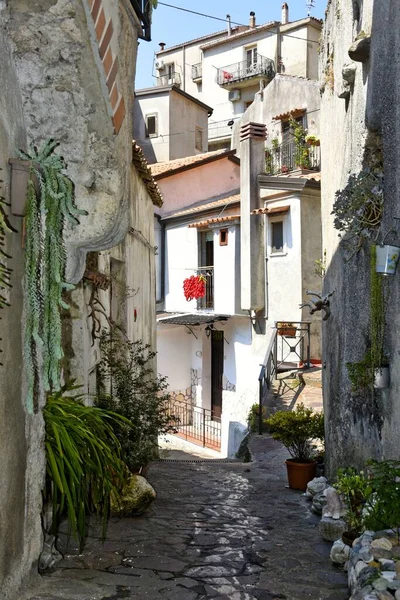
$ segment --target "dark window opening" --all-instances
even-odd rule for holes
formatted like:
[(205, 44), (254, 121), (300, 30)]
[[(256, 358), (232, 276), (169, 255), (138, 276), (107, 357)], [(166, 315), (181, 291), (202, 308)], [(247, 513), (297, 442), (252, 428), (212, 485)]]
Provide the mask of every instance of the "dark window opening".
[(227, 246), (228, 244), (228, 230), (226, 229), (222, 229), (220, 230), (219, 239), (219, 245), (222, 246)]
[(283, 221), (276, 221), (271, 223), (271, 253), (276, 253), (283, 252), (284, 247), (283, 232)]
[(157, 137), (158, 133), (157, 128), (157, 116), (155, 115), (148, 115), (146, 118), (146, 137)]

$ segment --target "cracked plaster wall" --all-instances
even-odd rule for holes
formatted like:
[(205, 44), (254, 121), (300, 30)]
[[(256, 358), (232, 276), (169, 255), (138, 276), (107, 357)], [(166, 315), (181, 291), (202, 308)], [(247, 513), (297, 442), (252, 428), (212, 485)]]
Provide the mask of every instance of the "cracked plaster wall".
[[(332, 209), (335, 192), (345, 186), (349, 172), (358, 173), (363, 166), (365, 147), (376, 143), (375, 131), (382, 134), (385, 178), (385, 205), (383, 223), (383, 232), (391, 228), (394, 216), (398, 215), (400, 147), (399, 103), (400, 85), (400, 60), (394, 49), (399, 47), (400, 15), (396, 1), (350, 0), (332, 0), (328, 6), (322, 43), (321, 62), (322, 105), (321, 116), (323, 249), (326, 247), (328, 268), (324, 283), (325, 291), (336, 290), (331, 302), (332, 316), (323, 326), (323, 355), (326, 365), (323, 376), (324, 404), (327, 426), (328, 474), (333, 476), (339, 465), (363, 465), (368, 458), (398, 458), (400, 450), (400, 405), (398, 401), (400, 388), (398, 334), (400, 323), (398, 308), (400, 300), (399, 273), (388, 281), (390, 292), (386, 322), (385, 351), (390, 355), (391, 373), (391, 385), (389, 389), (374, 393), (351, 394), (346, 363), (361, 360), (365, 352), (369, 322), (369, 255), (363, 249), (347, 263), (333, 224)], [(348, 50), (361, 30), (368, 35), (372, 31), (370, 60), (355, 62), (349, 58)], [(355, 69), (355, 79), (346, 98), (340, 97), (343, 92), (343, 67)]]

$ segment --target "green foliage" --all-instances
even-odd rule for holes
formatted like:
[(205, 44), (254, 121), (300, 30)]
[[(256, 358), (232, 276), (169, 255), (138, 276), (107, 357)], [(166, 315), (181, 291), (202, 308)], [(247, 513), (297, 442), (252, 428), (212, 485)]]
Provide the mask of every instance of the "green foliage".
[[(64, 280), (66, 257), (63, 239), (63, 234), (65, 219), (74, 225), (78, 222), (76, 217), (87, 213), (74, 207), (74, 189), (72, 181), (61, 171), (66, 167), (62, 157), (54, 152), (58, 143), (49, 139), (40, 149), (32, 147), (30, 153), (19, 151), (20, 158), (30, 161), (31, 178), (28, 184), (26, 214), (25, 292), (25, 309), (26, 315), (24, 353), (27, 381), (27, 408), (32, 413), (37, 386), (41, 383), (45, 391), (58, 391), (60, 387), (60, 361), (63, 356), (61, 340), (61, 309), (69, 308), (62, 300), (63, 290), (72, 288)], [(38, 178), (40, 191), (37, 196), (32, 178), (33, 174)]]
[(295, 165), (306, 169), (310, 167), (309, 147), (306, 143), (306, 137), (307, 131), (302, 124), (295, 120), (296, 119), (291, 118), (289, 122), (291, 127), (292, 133), (294, 137), (295, 147)]
[(266, 148), (265, 155), (265, 169), (266, 173), (272, 173), (273, 171), (273, 159), (271, 150), (267, 149)]
[(165, 393), (167, 386), (165, 377), (156, 376), (154, 369), (155, 352), (151, 351), (150, 346), (144, 344), (140, 341), (130, 342), (118, 329), (114, 329), (110, 332), (103, 332), (100, 343), (100, 347), (102, 359), (99, 365), (99, 391), (96, 403), (100, 407), (108, 409), (122, 415), (132, 423), (135, 427), (129, 427), (118, 424), (115, 428), (115, 433), (121, 444), (123, 458), (132, 473), (136, 472), (153, 458), (157, 450), (157, 438), (160, 433), (165, 433), (174, 429), (170, 422), (171, 418), (168, 411), (169, 396)]
[(77, 387), (65, 386), (57, 393), (49, 396), (43, 412), (46, 430), (45, 444), (46, 448), (48, 483), (46, 487), (48, 501), (52, 503), (53, 509), (51, 533), (56, 536), (60, 522), (66, 513), (73, 534), (77, 536), (81, 550), (84, 544), (87, 515), (93, 512), (103, 516), (103, 534), (105, 535), (108, 514), (112, 495), (118, 498), (119, 492), (127, 477), (126, 465), (121, 459), (121, 448), (113, 428), (118, 425), (129, 428), (130, 424), (119, 415), (94, 407), (85, 406), (79, 396), (65, 397), (64, 392), (71, 393)]
[[(248, 424), (252, 432), (259, 432), (259, 403), (254, 403), (251, 407), (248, 416)], [(266, 408), (262, 406), (263, 431), (267, 431), (268, 427), (266, 419)]]
[(322, 279), (325, 277), (326, 272), (327, 268), (326, 249), (325, 249), (323, 253), (323, 255), (321, 259), (316, 259), (314, 262), (315, 266), (314, 270), (314, 274)]
[[(11, 282), (11, 277), (12, 269), (8, 266), (6, 261), (11, 258), (4, 250), (5, 242), (5, 236), (7, 233), (15, 231), (11, 226), (3, 209), (4, 204), (5, 206), (4, 198), (0, 195), (0, 310), (10, 305), (3, 291), (12, 287)], [(1, 360), (0, 362), (0, 366), (2, 366)], [(1, 179), (0, 183), (3, 183)]]
[(347, 363), (347, 367), (350, 380), (352, 384), (352, 390), (355, 392), (360, 391), (372, 386), (374, 382), (374, 370), (387, 364), (387, 359), (384, 353), (385, 311), (385, 299), (382, 275), (376, 272), (376, 248), (373, 244), (370, 249), (370, 326), (369, 339), (370, 345), (364, 357), (361, 361), (354, 363)]
[(334, 486), (341, 496), (347, 507), (346, 520), (350, 531), (360, 533), (365, 529), (364, 518), (364, 508), (371, 496), (372, 490), (371, 481), (365, 475), (364, 471), (357, 472), (356, 468), (338, 469), (337, 481)]
[(351, 256), (361, 248), (366, 239), (370, 238), (380, 225), (383, 211), (383, 174), (379, 172), (374, 172), (365, 167), (358, 175), (353, 174), (349, 176), (347, 184), (344, 189), (336, 192), (332, 213), (334, 217), (334, 227), (341, 232), (338, 237), (347, 234), (343, 241), (347, 249), (351, 251)]
[(371, 501), (365, 516), (365, 525), (367, 529), (379, 530), (389, 528), (393, 529), (397, 533), (398, 539), (400, 534), (400, 461), (392, 460), (380, 461), (371, 460), (368, 464), (369, 476), (370, 474), (372, 492)]
[(274, 151), (278, 151), (279, 149), (279, 139), (276, 137), (271, 140), (272, 148)]
[(319, 440), (324, 441), (324, 418), (322, 413), (314, 413), (313, 409), (306, 407), (302, 403), (298, 405), (294, 411), (280, 411), (276, 413), (266, 421), (274, 438), (285, 445), (292, 457), (301, 461), (311, 459), (315, 451), (315, 446), (312, 442)]

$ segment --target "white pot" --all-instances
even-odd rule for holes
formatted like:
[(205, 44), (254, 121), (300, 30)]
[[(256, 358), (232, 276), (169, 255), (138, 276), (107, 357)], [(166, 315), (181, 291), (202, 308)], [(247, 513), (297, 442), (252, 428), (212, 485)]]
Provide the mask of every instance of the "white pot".
[(396, 246), (384, 245), (376, 245), (376, 272), (381, 273), (388, 275), (394, 275), (399, 258), (400, 254), (400, 248)]
[(374, 370), (374, 389), (387, 389), (390, 385), (390, 371), (389, 367), (381, 367)]

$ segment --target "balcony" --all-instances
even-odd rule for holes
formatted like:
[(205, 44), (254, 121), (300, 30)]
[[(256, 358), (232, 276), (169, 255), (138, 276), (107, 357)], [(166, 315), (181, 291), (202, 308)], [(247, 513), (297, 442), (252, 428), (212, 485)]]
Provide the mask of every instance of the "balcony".
[(136, 15), (140, 22), (142, 30), (138, 37), (147, 41), (151, 41), (151, 22), (152, 10), (151, 3), (147, 0), (130, 0), (131, 5)]
[(221, 68), (217, 69), (217, 83), (222, 87), (226, 89), (233, 87), (237, 88), (256, 83), (261, 80), (272, 80), (275, 75), (275, 68), (274, 61), (268, 58), (258, 55), (255, 61), (249, 64), (247, 60), (240, 62)]
[(180, 87), (181, 85), (181, 77), (180, 73), (175, 73), (172, 75), (163, 75), (156, 78), (156, 85), (159, 86), (176, 85), (174, 86)]
[[(234, 119), (230, 120), (226, 119), (222, 121), (210, 122), (208, 128), (208, 141), (230, 139), (232, 134), (233, 123)], [(228, 126), (228, 122), (232, 122), (232, 124)]]
[(291, 140), (275, 147), (266, 149), (265, 158), (266, 156), (265, 167), (265, 173), (271, 175), (281, 175), (299, 169), (303, 169), (315, 171), (320, 171), (321, 164), (320, 157), (320, 146), (312, 146), (305, 143), (301, 144), (297, 144)]
[(202, 81), (202, 62), (192, 65), (192, 78), (193, 82), (198, 83)]
[(207, 267), (200, 267), (195, 274), (203, 276), (206, 278), (206, 292), (204, 297), (198, 299), (197, 304), (197, 310), (214, 310), (214, 266), (209, 266)]

